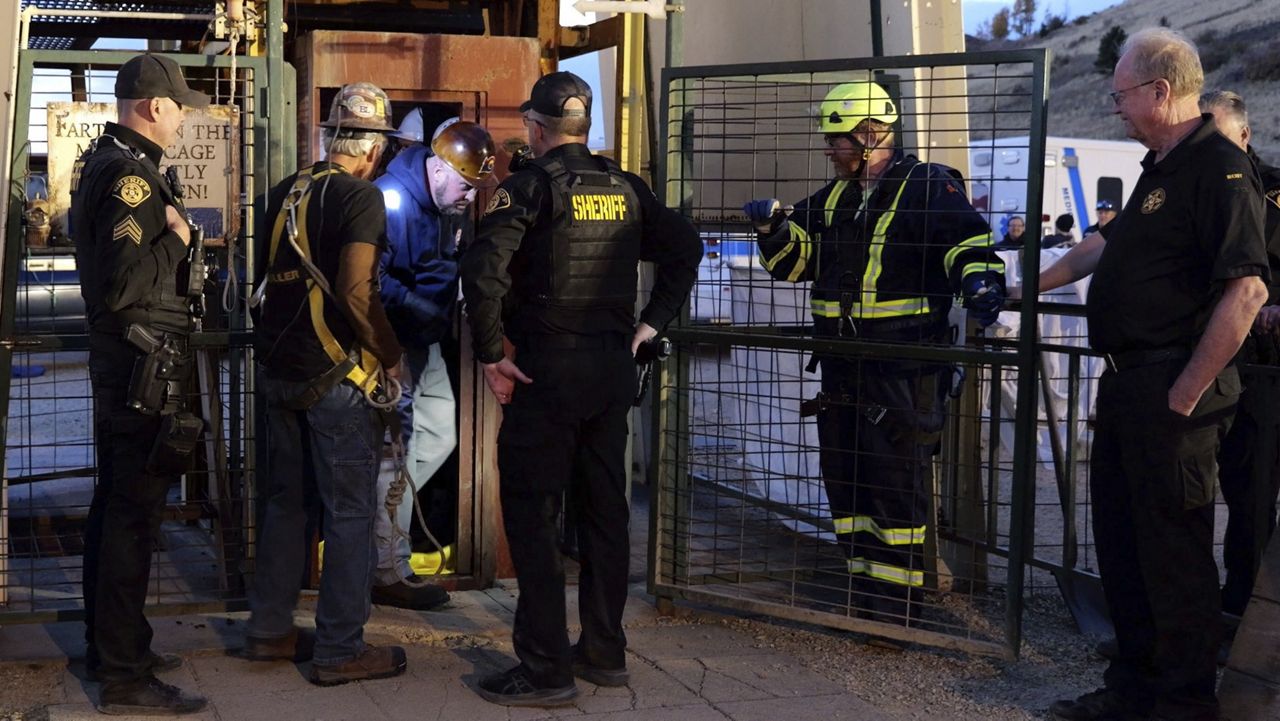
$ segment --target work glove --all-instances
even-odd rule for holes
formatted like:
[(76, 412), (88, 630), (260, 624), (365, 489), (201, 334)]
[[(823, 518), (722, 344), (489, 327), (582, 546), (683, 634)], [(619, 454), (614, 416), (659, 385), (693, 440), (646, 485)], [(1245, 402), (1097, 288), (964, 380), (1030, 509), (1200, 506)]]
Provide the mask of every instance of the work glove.
[(1006, 297), (1003, 281), (999, 274), (989, 271), (970, 274), (964, 279), (962, 289), (964, 300), (964, 307), (968, 309), (970, 317), (976, 321), (980, 327), (985, 328), (995, 323), (1002, 308)]
[(767, 198), (765, 199), (757, 199), (748, 201), (743, 207), (744, 212), (759, 233), (770, 233), (775, 229), (782, 216), (782, 209), (781, 202), (775, 198)]

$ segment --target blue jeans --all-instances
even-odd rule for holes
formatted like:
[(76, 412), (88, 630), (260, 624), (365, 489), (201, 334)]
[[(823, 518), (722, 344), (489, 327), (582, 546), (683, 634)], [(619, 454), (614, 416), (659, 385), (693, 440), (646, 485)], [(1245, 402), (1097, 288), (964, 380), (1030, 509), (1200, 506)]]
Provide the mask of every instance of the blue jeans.
[(288, 410), (282, 404), (303, 390), (306, 384), (263, 378), (261, 384), (267, 404), (269, 454), (266, 504), (253, 583), (249, 596), (251, 611), (248, 634), (260, 638), (280, 638), (290, 633), (307, 559), (307, 516), (318, 495), (325, 542), (325, 552), (316, 617), (316, 641), (313, 664), (336, 665), (352, 659), (364, 651), (363, 627), (370, 614), (370, 592), (376, 560), (373, 530), (382, 427), (375, 411), (355, 388), (344, 381), (306, 411)]
[[(409, 373), (403, 381), (399, 410), (408, 469), (412, 484), (397, 509), (397, 526), (407, 534), (415, 516), (413, 512), (413, 495), (431, 479), (450, 456), (457, 444), (456, 404), (441, 346), (437, 343), (424, 350), (412, 349), (405, 352)], [(383, 506), (393, 478), (392, 474), (384, 473), (379, 477), (378, 504), (375, 525), (378, 549), (378, 564), (375, 581), (379, 585), (394, 584), (412, 575), (410, 564), (411, 547), (409, 541), (397, 535)]]

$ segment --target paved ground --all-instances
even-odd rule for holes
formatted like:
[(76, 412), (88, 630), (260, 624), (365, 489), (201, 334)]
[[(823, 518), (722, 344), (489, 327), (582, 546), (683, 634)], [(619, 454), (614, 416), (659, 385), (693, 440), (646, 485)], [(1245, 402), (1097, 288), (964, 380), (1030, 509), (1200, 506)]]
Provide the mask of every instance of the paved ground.
[[(290, 719), (521, 720), (583, 716), (604, 721), (677, 719), (750, 721), (783, 718), (789, 721), (890, 718), (835, 683), (807, 670), (798, 659), (757, 642), (747, 629), (735, 629), (715, 617), (691, 615), (665, 619), (640, 598), (629, 604), (627, 616), (632, 681), (628, 688), (608, 689), (579, 681), (581, 695), (573, 706), (552, 710), (507, 709), (486, 703), (470, 690), (479, 676), (510, 666), (513, 658), (508, 637), (515, 597), (508, 587), (456, 594), (448, 610), (426, 614), (377, 608), (368, 629), (371, 642), (405, 644), (409, 660), (408, 674), (399, 678), (321, 689), (305, 681), (306, 666), (281, 663), (254, 664), (227, 655), (241, 644), (244, 614), (155, 618), (156, 649), (183, 654), (185, 667), (165, 675), (164, 680), (210, 697), (211, 707), (197, 719)], [(86, 681), (78, 657), (84, 651), (79, 623), (0, 628), (1, 719), (101, 719), (92, 706), (98, 686)], [(298, 620), (308, 624), (311, 615), (304, 610)]]

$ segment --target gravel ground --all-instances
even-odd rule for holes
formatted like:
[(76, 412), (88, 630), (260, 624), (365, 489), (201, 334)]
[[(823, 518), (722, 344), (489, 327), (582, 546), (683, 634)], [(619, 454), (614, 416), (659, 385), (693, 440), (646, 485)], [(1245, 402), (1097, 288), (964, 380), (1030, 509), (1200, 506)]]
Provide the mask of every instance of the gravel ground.
[(61, 698), (61, 688), (63, 669), (59, 664), (29, 664), (8, 666), (0, 676), (0, 721), (42, 721), (48, 717), (44, 706)]

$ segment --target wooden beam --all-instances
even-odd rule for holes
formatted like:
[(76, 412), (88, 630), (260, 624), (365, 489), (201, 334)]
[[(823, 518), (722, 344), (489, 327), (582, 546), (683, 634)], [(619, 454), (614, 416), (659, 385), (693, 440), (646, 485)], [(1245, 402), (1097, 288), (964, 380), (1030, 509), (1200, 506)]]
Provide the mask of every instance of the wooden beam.
[(559, 29), (559, 0), (538, 0), (538, 13), (537, 17), (538, 39), (540, 50), (540, 69), (543, 75), (555, 72), (558, 68), (560, 36)]
[(615, 15), (604, 20), (598, 21), (590, 25), (567, 28), (560, 28), (559, 60), (563, 60), (621, 45), (624, 24), (622, 15)]

